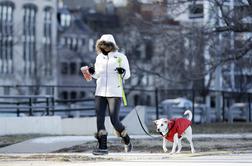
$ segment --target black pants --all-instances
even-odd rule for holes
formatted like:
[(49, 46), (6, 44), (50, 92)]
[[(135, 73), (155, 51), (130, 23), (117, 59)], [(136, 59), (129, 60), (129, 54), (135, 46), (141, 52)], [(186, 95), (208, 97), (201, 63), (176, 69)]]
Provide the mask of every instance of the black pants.
[(110, 119), (113, 126), (117, 132), (121, 133), (125, 128), (119, 119), (119, 114), (121, 102), (121, 98), (119, 97), (107, 97), (95, 96), (96, 111), (97, 121), (97, 129), (98, 133), (100, 130), (105, 130), (105, 124), (104, 126), (106, 111), (107, 107), (109, 111), (109, 113)]

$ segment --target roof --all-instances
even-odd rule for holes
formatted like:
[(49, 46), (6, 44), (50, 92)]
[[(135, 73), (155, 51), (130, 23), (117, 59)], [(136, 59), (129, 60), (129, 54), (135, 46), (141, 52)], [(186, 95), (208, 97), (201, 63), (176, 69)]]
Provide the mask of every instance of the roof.
[(65, 28), (60, 27), (59, 30), (60, 31), (64, 34), (80, 35), (83, 35), (92, 33), (92, 31), (81, 19), (77, 18), (72, 18), (71, 23), (69, 27)]
[(91, 0), (64, 0), (64, 5), (68, 7), (69, 9), (84, 8), (95, 8), (96, 4), (95, 1)]

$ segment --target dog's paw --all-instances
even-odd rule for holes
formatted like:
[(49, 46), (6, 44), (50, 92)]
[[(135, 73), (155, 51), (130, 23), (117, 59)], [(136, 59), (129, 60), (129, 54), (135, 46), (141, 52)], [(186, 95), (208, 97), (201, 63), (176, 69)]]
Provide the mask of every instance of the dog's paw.
[(169, 150), (167, 148), (163, 148), (163, 150), (165, 153)]
[(191, 153), (195, 153), (195, 152), (194, 148), (192, 151), (191, 149)]
[(180, 151), (177, 151), (176, 154), (180, 154)]

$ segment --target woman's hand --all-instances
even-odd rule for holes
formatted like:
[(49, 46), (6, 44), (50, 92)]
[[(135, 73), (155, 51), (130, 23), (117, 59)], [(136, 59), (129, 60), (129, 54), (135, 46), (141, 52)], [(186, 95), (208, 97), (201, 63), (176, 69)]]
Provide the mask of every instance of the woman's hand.
[(91, 75), (92, 75), (96, 72), (95, 71), (94, 67), (89, 67), (88, 70)]
[(117, 67), (116, 70), (119, 74), (124, 74), (126, 70), (125, 69), (121, 67)]

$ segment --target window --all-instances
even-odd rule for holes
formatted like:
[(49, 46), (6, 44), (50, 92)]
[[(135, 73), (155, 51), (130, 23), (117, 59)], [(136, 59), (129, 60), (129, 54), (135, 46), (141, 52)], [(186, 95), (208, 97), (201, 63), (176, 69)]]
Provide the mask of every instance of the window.
[(72, 75), (76, 74), (76, 64), (77, 63), (73, 62), (71, 63), (70, 64), (70, 74)]
[(79, 46), (84, 46), (86, 41), (85, 38), (80, 38), (79, 41)]
[(2, 2), (4, 3), (0, 3), (0, 73), (13, 73), (13, 29), (13, 16), (14, 4), (11, 2)]
[(4, 95), (10, 95), (10, 87), (4, 87)]
[(76, 99), (77, 95), (78, 94), (74, 91), (73, 90), (70, 94), (70, 98), (72, 99)]
[(72, 42), (70, 48), (72, 49), (70, 50), (77, 51), (78, 47), (77, 43), (77, 39), (76, 38), (72, 38)]
[(71, 20), (71, 15), (67, 13), (61, 13), (60, 16), (60, 24), (62, 27), (66, 27), (70, 26)]
[(53, 59), (52, 52), (52, 8), (48, 7), (47, 6), (44, 10), (44, 28), (43, 35), (44, 41), (43, 39), (44, 49), (44, 63), (42, 64), (46, 65), (44, 67), (44, 74), (47, 75), (52, 75), (52, 61), (53, 63), (52, 57)]
[(67, 39), (67, 47), (71, 49), (71, 46), (72, 40), (69, 36)]
[(61, 65), (61, 74), (66, 75), (68, 72), (68, 64), (66, 62), (62, 62)]
[(134, 54), (136, 57), (141, 57), (141, 46), (139, 45), (137, 46), (136, 46)]
[(66, 47), (73, 51), (75, 51), (75, 52), (79, 50), (83, 44), (83, 40), (81, 38), (73, 37), (65, 37), (63, 41), (63, 38), (61, 41), (62, 45), (68, 46)]
[(80, 97), (81, 99), (86, 97), (86, 92), (85, 91), (81, 91), (80, 93)]
[(151, 42), (152, 41), (148, 41), (145, 48), (145, 54), (146, 54), (145, 58), (146, 60), (151, 58), (149, 57), (152, 57), (153, 53), (153, 46)]
[(68, 92), (67, 91), (63, 91), (61, 94), (61, 98), (67, 100), (68, 98)]
[(30, 75), (35, 73), (36, 71), (36, 67), (35, 69), (36, 63), (36, 20), (37, 8), (35, 5), (31, 4), (25, 4), (23, 10), (23, 34), (23, 59), (25, 63), (24, 68), (24, 73)]
[(145, 104), (149, 106), (151, 105), (151, 96), (149, 95), (147, 95), (146, 99), (146, 103)]
[(67, 38), (64, 37), (60, 38), (60, 42), (61, 46), (65, 46), (66, 44), (66, 39)]
[(93, 39), (89, 39), (89, 50), (90, 52), (94, 51), (94, 46), (95, 48), (94, 41)]
[(204, 14), (203, 12), (204, 8), (203, 10), (203, 4), (193, 4), (189, 5), (189, 18), (193, 19), (194, 18), (203, 18), (203, 14)]
[(139, 95), (134, 95), (134, 104), (135, 106), (139, 104)]

